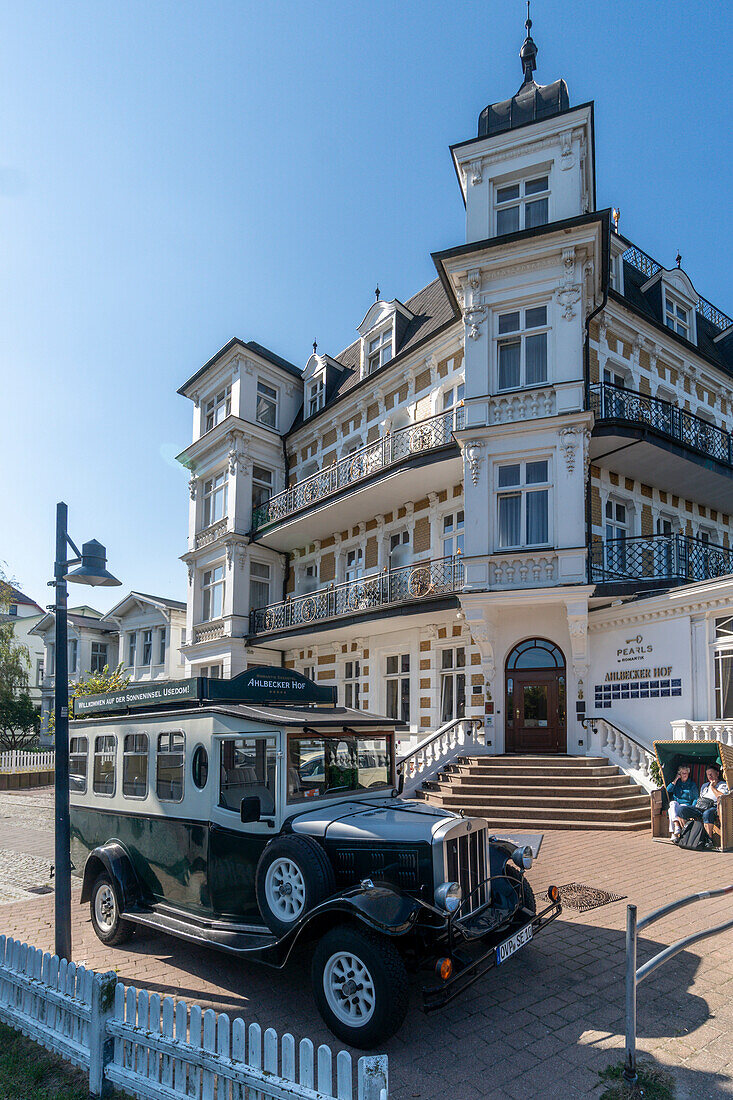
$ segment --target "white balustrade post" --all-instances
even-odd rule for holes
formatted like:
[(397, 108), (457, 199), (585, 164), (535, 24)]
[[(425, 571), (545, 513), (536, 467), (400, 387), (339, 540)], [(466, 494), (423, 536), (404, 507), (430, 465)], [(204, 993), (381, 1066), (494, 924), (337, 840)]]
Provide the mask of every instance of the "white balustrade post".
[(104, 974), (96, 974), (92, 982), (91, 1011), (89, 1033), (90, 1060), (89, 1065), (89, 1090), (92, 1097), (98, 1098), (108, 1094), (109, 1088), (105, 1080), (105, 1068), (112, 1058), (113, 1048), (113, 1038), (108, 1035), (107, 1023), (114, 1013), (115, 992), (117, 977), (115, 973), (109, 972)]
[(358, 1059), (358, 1100), (380, 1100), (383, 1092), (388, 1093), (388, 1059), (386, 1055), (378, 1056), (365, 1056)]

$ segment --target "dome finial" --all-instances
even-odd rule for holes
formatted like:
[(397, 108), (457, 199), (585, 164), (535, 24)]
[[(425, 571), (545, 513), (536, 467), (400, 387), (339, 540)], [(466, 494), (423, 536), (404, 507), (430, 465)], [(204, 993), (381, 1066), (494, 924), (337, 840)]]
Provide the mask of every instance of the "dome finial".
[(530, 15), (530, 0), (527, 0), (527, 18), (525, 22), (525, 26), (527, 33), (526, 37), (520, 51), (520, 59), (522, 63), (524, 77), (522, 86), (533, 81), (533, 73), (536, 68), (537, 47), (531, 36), (532, 21)]
[(378, 283), (375, 289), (375, 301), (379, 301), (380, 299), (380, 289)]
[(317, 350), (318, 346), (317, 344), (317, 340), (314, 339), (313, 345), (313, 355), (317, 354)]

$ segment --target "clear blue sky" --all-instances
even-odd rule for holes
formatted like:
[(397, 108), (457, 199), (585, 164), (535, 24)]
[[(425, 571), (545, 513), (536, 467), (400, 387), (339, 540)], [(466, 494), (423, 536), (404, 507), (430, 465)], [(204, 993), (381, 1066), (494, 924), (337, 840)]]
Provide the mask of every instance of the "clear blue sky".
[[(67, 499), (74, 539), (99, 538), (124, 590), (73, 589), (70, 602), (91, 601), (104, 611), (129, 587), (184, 599), (188, 480), (172, 459), (190, 440), (191, 408), (175, 389), (233, 335), (258, 341), (303, 366), (315, 335), (321, 350), (334, 354), (352, 341), (378, 281), (384, 297), (406, 298), (435, 277), (430, 252), (463, 241), (464, 211), (447, 146), (474, 135), (480, 109), (517, 91), (525, 9), (521, 0), (373, 0), (368, 4), (339, 0), (199, 0), (6, 1), (0, 4), (0, 373), (0, 557), (25, 590), (42, 604), (49, 602), (55, 501)], [(598, 204), (620, 206), (622, 232), (669, 267), (678, 249), (698, 291), (731, 312), (731, 121), (728, 72), (732, 19), (730, 5), (694, 2), (535, 0), (533, 35), (539, 47), (537, 81), (567, 78), (572, 104), (595, 99)]]

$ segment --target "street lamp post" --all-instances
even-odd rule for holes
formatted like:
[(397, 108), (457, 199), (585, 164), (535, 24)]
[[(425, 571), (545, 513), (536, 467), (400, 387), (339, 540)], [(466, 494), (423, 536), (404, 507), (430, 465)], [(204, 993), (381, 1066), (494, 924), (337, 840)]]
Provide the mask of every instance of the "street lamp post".
[[(106, 570), (106, 550), (96, 539), (85, 543), (80, 552), (67, 533), (68, 511), (66, 503), (59, 502), (56, 513), (56, 541), (54, 579), (50, 584), (55, 588), (55, 687), (54, 692), (55, 724), (55, 953), (60, 958), (71, 960), (71, 873), (70, 850), (68, 699), (67, 608), (67, 581), (92, 585), (117, 586), (122, 583)], [(77, 556), (71, 559), (67, 558), (69, 546)], [(70, 573), (69, 568), (74, 565), (80, 566)]]

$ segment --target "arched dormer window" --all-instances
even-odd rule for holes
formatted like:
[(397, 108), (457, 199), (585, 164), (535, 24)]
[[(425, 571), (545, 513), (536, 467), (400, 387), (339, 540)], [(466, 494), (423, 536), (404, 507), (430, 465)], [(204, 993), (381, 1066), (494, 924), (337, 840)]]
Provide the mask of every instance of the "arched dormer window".
[(641, 287), (642, 292), (651, 303), (657, 302), (658, 315), (668, 329), (693, 344), (697, 343), (696, 324), (696, 311), (698, 295), (687, 274), (680, 268), (660, 270)]
[(304, 418), (306, 419), (316, 414), (325, 406), (326, 396), (327, 357), (314, 353), (309, 358), (303, 373), (304, 383)]
[(396, 355), (405, 332), (414, 315), (407, 307), (395, 299), (391, 301), (377, 300), (370, 308), (358, 329), (361, 339), (361, 378), (374, 373), (383, 367)]

